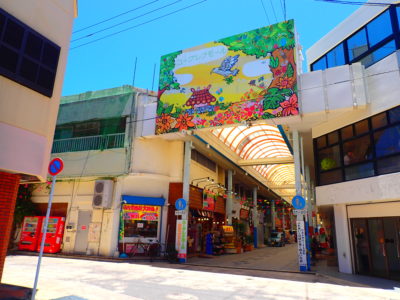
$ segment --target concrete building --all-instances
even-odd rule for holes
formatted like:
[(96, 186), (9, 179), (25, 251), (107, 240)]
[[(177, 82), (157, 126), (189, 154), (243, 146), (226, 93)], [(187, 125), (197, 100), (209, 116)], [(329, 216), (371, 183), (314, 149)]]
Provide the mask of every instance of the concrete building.
[(11, 1), (2, 0), (0, 12), (0, 139), (1, 143), (0, 158), (0, 270), (1, 275), (9, 238), (18, 187), (21, 182), (45, 181), (47, 175), (47, 170), (53, 138), (71, 34), (73, 20), (77, 15), (77, 1), (71, 0), (65, 0), (25, 1), (21, 0)]
[(350, 68), (361, 62), (365, 69), (364, 73), (360, 79), (364, 82), (367, 100), (364, 105), (354, 101), (354, 109), (350, 111), (343, 111), (340, 115), (313, 126), (312, 133), (315, 154), (316, 200), (322, 215), (322, 222), (331, 223), (335, 233), (339, 268), (340, 272), (386, 277), (399, 280), (400, 276), (400, 191), (398, 183), (400, 178), (400, 124), (399, 90), (400, 51), (400, 32), (399, 27), (400, 7), (392, 1), (379, 1), (389, 4), (374, 6), (364, 5), (332, 30), (308, 50), (307, 54), (310, 70), (328, 80), (328, 72), (339, 72), (343, 65), (350, 64)]
[[(175, 243), (176, 226), (175, 201), (182, 196), (182, 190), (185, 135), (154, 137), (155, 125), (154, 118), (157, 102), (155, 94), (128, 86), (121, 87), (62, 97), (52, 151), (52, 157), (61, 157), (64, 162), (64, 170), (57, 178), (51, 216), (66, 217), (66, 223), (63, 241), (62, 253), (113, 256), (120, 252), (131, 252), (131, 243), (160, 241), (163, 245)], [(204, 208), (203, 192), (207, 191), (214, 196), (218, 194), (226, 194), (224, 186), (231, 180), (232, 196), (231, 218), (248, 220), (249, 206), (241, 213), (243, 199), (254, 198), (254, 187), (259, 186), (256, 193), (256, 199), (269, 199), (275, 195), (261, 186), (260, 182), (213, 148), (208, 145), (199, 137), (192, 137), (190, 184), (190, 211), (192, 218), (189, 235), (193, 241), (188, 254), (204, 252), (204, 233), (215, 227), (226, 223), (226, 201), (222, 196), (218, 196), (211, 209)], [(32, 200), (36, 204), (40, 214), (45, 215), (49, 191), (43, 183), (34, 190)], [(264, 244), (264, 213), (259, 211), (258, 223), (259, 233), (257, 246)], [(151, 219), (134, 217), (145, 213), (151, 214), (157, 214)]]

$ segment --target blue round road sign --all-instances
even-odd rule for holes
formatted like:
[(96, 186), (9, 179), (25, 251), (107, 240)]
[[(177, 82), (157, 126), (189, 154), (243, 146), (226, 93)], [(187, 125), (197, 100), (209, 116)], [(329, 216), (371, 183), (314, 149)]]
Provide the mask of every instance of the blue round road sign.
[(49, 164), (48, 171), (50, 175), (55, 176), (60, 173), (63, 169), (64, 165), (63, 161), (59, 158), (54, 158)]
[(304, 209), (306, 205), (306, 201), (305, 200), (302, 196), (297, 195), (292, 198), (292, 204), (294, 208), (299, 210)]
[(180, 198), (176, 200), (175, 205), (176, 210), (184, 210), (186, 207), (186, 200), (182, 198)]

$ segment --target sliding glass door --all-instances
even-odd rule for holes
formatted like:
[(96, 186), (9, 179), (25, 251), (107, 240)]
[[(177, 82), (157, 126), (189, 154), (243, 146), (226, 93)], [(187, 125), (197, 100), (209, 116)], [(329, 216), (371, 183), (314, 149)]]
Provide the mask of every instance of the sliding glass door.
[(360, 274), (391, 278), (398, 280), (400, 279), (400, 218), (396, 217), (389, 217), (385, 218), (360, 218), (351, 220), (355, 262), (356, 268), (356, 273)]

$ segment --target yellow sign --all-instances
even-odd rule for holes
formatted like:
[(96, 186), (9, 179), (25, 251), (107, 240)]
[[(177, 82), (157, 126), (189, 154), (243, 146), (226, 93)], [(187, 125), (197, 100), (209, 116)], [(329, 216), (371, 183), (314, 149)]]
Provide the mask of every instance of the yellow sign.
[(123, 219), (126, 220), (132, 220), (153, 221), (157, 221), (159, 220), (160, 212), (160, 206), (143, 205), (131, 204), (124, 204), (123, 207)]
[(297, 84), (295, 53), (294, 21), (290, 20), (226, 38), (189, 49), (172, 53), (161, 57), (159, 91), (159, 99), (157, 111), (156, 130), (157, 134), (241, 123), (241, 122), (268, 119), (277, 117), (298, 115)]

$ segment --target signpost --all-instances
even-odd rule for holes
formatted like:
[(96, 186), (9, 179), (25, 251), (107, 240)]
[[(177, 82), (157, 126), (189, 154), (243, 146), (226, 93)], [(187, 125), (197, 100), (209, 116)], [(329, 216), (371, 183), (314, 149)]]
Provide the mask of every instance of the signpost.
[(307, 263), (306, 239), (306, 230), (307, 226), (305, 226), (304, 218), (307, 214), (307, 211), (305, 210), (306, 202), (304, 198), (299, 195), (295, 195), (292, 200), (292, 204), (295, 209), (293, 213), (297, 215), (297, 219), (296, 223), (297, 229), (298, 256), (300, 271), (307, 271), (308, 266)]
[(176, 200), (175, 205), (176, 210), (180, 211), (181, 210), (185, 210), (187, 204), (185, 199), (181, 198), (180, 198)]
[(176, 248), (178, 251), (178, 258), (180, 262), (186, 262), (187, 254), (187, 231), (188, 227), (187, 214), (187, 202), (184, 198), (180, 198), (176, 200), (175, 205), (176, 210), (174, 215), (181, 216), (181, 220), (177, 220), (176, 238)]
[(292, 200), (292, 204), (295, 209), (300, 210), (304, 209), (306, 205), (306, 201), (305, 200), (302, 196), (297, 195), (295, 196), (294, 196)]
[(63, 161), (59, 158), (55, 158), (49, 163), (48, 172), (52, 177), (52, 181), (50, 194), (49, 199), (46, 215), (43, 227), (43, 231), (38, 262), (35, 277), (31, 300), (35, 299), (36, 292), (38, 280), (40, 269), (41, 261), (43, 254), (44, 245), (46, 237), (47, 231), (48, 222), (50, 214), (55, 185), (56, 181), (56, 177), (63, 169), (64, 165)]

